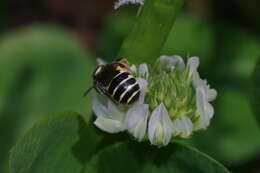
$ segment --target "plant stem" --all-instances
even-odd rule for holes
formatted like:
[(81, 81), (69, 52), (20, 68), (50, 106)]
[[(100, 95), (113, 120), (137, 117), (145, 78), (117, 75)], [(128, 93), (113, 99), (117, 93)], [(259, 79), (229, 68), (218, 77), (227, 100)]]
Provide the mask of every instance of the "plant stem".
[(146, 63), (150, 64), (154, 63), (156, 59), (160, 54), (161, 49), (165, 42), (176, 18), (177, 14), (182, 6), (184, 0), (145, 0), (145, 3), (141, 10), (141, 11), (134, 25), (132, 30), (129, 34), (124, 41), (120, 50), (117, 57), (124, 57), (128, 59), (133, 63), (137, 63), (137, 64), (146, 62)]

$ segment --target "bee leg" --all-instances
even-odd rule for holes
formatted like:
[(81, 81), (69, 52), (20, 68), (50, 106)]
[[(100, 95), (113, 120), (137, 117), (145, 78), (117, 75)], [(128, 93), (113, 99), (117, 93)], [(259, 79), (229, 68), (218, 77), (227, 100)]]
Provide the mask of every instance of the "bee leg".
[(83, 98), (84, 97), (95, 87), (92, 86), (86, 90), (83, 94)]

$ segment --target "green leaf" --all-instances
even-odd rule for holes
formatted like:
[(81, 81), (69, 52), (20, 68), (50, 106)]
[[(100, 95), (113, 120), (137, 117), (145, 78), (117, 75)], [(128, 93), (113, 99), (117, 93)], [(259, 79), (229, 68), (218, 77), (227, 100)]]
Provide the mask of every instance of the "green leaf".
[(144, 5), (134, 25), (132, 30), (128, 36), (123, 43), (118, 55), (118, 57), (124, 57), (129, 59), (133, 63), (141, 63), (146, 62), (151, 63), (155, 62), (155, 59), (159, 56), (161, 49), (165, 42), (167, 38), (175, 20), (176, 16), (183, 4), (183, 0), (146, 0)]
[(43, 120), (36, 123), (17, 143), (12, 149), (10, 155), (9, 164), (11, 173), (49, 173), (53, 172), (71, 173), (71, 172), (75, 173), (83, 171), (87, 163), (97, 151), (118, 141), (122, 141), (128, 138), (124, 133), (116, 135), (107, 134), (102, 132), (93, 126), (92, 121), (87, 121), (88, 118), (77, 113), (73, 112), (65, 112), (57, 115), (51, 116)]
[(252, 108), (254, 112), (255, 117), (258, 122), (258, 125), (260, 125), (260, 58), (259, 58), (256, 64), (255, 69), (252, 75), (252, 80), (251, 95), (251, 100)]
[(38, 123), (27, 132), (23, 138), (22, 137), (11, 151), (10, 160), (10, 173), (25, 173), (58, 172), (68, 173), (75, 172), (80, 172), (84, 167), (85, 162), (89, 159), (95, 150), (96, 145), (100, 138), (94, 131), (94, 129), (87, 126), (82, 116), (73, 112), (68, 112), (55, 116), (51, 117)]
[(195, 149), (184, 146), (180, 144), (174, 143), (162, 148), (157, 148), (149, 145), (145, 143), (141, 144), (139, 143), (129, 142), (114, 145), (106, 148), (101, 151), (91, 159), (87, 166), (86, 173), (89, 172), (96, 173), (94, 172), (111, 173), (121, 173), (122, 171), (126, 173), (173, 173), (189, 173), (193, 172), (206, 173), (226, 173), (229, 171), (219, 163), (208, 156), (202, 153)]

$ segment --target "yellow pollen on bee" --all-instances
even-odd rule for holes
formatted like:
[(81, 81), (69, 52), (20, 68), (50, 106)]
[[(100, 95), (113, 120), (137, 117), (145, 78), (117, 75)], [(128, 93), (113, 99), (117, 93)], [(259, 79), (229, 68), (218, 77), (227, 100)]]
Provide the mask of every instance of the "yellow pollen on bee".
[(116, 69), (117, 71), (121, 71), (126, 72), (130, 74), (132, 74), (132, 70), (131, 72), (128, 68), (120, 67), (122, 66), (117, 66)]
[(116, 68), (117, 71), (125, 71), (122, 67), (118, 66)]

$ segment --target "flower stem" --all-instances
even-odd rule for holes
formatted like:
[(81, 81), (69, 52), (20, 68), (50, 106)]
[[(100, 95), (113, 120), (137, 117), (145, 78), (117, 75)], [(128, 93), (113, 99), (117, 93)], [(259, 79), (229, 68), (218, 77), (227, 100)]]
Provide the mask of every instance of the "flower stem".
[(162, 47), (164, 44), (172, 27), (178, 12), (182, 6), (184, 0), (145, 0), (144, 6), (143, 6), (131, 31), (124, 41), (120, 50), (117, 57), (124, 57), (128, 59), (133, 63), (137, 63), (137, 64), (145, 62), (151, 64), (152, 64), (159, 55)]

